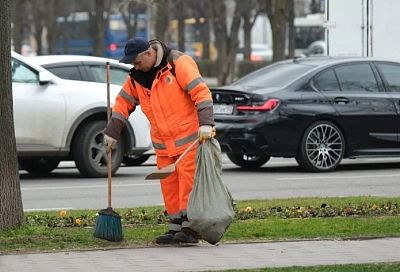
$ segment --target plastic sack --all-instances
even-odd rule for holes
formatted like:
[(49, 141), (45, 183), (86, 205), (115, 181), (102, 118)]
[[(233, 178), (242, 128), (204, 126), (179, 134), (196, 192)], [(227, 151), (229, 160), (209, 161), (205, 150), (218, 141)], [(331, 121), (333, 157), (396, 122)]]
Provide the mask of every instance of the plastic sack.
[(187, 210), (187, 215), (189, 220), (188, 227), (200, 234), (202, 239), (212, 244), (216, 244), (222, 237), (224, 233), (231, 223), (234, 217), (235, 213), (233, 209), (233, 200), (229, 191), (222, 181), (221, 175), (222, 171), (221, 149), (219, 143), (215, 138), (198, 145), (196, 160), (196, 169), (193, 189), (190, 195)]

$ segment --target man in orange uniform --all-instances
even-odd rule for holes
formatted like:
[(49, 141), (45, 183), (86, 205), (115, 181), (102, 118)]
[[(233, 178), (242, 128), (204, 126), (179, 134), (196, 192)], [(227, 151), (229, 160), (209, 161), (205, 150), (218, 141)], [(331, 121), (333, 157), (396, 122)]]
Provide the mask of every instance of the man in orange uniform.
[[(213, 103), (211, 93), (200, 74), (195, 61), (189, 56), (181, 52), (169, 49), (165, 44), (157, 40), (148, 41), (141, 38), (134, 38), (127, 41), (125, 48), (125, 56), (119, 61), (134, 65), (116, 100), (112, 113), (112, 118), (104, 132), (104, 138), (107, 146), (113, 146), (119, 138), (121, 131), (130, 115), (138, 104), (151, 123), (151, 137), (157, 157), (157, 167), (162, 168), (175, 162), (179, 156), (192, 142), (199, 138), (200, 142), (212, 138), (214, 131)], [(193, 186), (195, 167), (196, 148), (193, 148), (176, 167), (176, 172), (161, 181), (161, 189), (169, 219), (169, 231), (157, 237), (156, 242), (160, 244), (181, 243), (197, 243), (199, 237), (195, 232), (187, 227), (188, 221), (186, 210), (190, 192)]]

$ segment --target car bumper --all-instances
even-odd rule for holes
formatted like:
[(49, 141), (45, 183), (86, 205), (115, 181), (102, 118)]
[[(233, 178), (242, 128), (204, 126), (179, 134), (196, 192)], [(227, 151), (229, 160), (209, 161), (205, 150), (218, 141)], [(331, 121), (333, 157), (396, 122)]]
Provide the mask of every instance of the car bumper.
[(296, 126), (288, 124), (289, 120), (281, 119), (267, 120), (263, 119), (256, 123), (251, 124), (247, 123), (230, 123), (217, 121), (216, 124), (217, 133), (216, 137), (220, 144), (223, 152), (227, 152), (245, 154), (251, 155), (264, 154), (271, 156), (284, 157), (293, 157), (297, 153), (297, 149), (301, 133), (288, 128), (295, 128)]

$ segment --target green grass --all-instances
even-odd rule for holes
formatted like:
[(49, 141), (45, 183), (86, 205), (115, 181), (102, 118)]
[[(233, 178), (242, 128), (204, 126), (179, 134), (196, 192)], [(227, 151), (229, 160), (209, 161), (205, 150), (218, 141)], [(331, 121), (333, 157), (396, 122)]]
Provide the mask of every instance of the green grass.
[(400, 204), (400, 197), (386, 197), (364, 196), (359, 196), (355, 197), (336, 197), (314, 198), (309, 198), (311, 197), (303, 198), (274, 199), (268, 200), (252, 200), (242, 201), (238, 202), (237, 206), (242, 208), (248, 206), (255, 208), (267, 207), (288, 206), (288, 207), (295, 206), (320, 206), (327, 203), (332, 206), (342, 206), (346, 205), (350, 203), (355, 205), (359, 205), (365, 203), (370, 203), (378, 205), (383, 204), (389, 202)]
[(394, 216), (392, 217), (353, 217), (345, 218), (341, 217), (333, 218), (317, 218), (295, 219), (284, 219), (276, 218), (264, 220), (258, 220), (236, 221), (230, 226), (229, 230), (225, 233), (224, 240), (229, 241), (254, 240), (273, 240), (294, 239), (335, 238), (381, 237), (392, 237), (400, 235), (400, 217)]
[(301, 267), (297, 266), (293, 267), (277, 268), (251, 269), (247, 270), (225, 270), (225, 272), (232, 271), (242, 271), (251, 272), (255, 271), (264, 272), (396, 272), (400, 271), (400, 263), (376, 263), (374, 264), (360, 264), (338, 265), (330, 265), (306, 267)]
[[(300, 239), (326, 239), (372, 237), (400, 237), (400, 216), (397, 208), (400, 202), (400, 198), (360, 197), (347, 197), (345, 198), (305, 198), (274, 200), (239, 201), (235, 207), (237, 216), (224, 236), (223, 242)], [(166, 231), (167, 226), (163, 222), (163, 207), (151, 207), (147, 208), (123, 209), (117, 210), (124, 217), (124, 242), (115, 243), (93, 238), (93, 219), (97, 211), (68, 211), (67, 216), (61, 218), (58, 212), (45, 212), (25, 213), (30, 222), (20, 227), (11, 229), (0, 232), (0, 253), (28, 252), (119, 247), (146, 246), (153, 244), (154, 237)], [(323, 204), (335, 207), (328, 217), (307, 217), (307, 211), (312, 211)], [(346, 210), (350, 203), (352, 208), (356, 206), (363, 216), (338, 216), (340, 209)], [(279, 208), (287, 212), (281, 213), (264, 213), (265, 210), (271, 209), (275, 210)], [(72, 227), (77, 217), (81, 218), (83, 223), (79, 226)], [(306, 217), (304, 218), (295, 218), (286, 216), (295, 216)]]

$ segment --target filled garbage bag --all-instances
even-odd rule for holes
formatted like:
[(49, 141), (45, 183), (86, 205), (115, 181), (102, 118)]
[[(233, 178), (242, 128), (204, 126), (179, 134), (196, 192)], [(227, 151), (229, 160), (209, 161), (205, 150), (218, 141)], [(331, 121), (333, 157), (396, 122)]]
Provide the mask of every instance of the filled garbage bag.
[(190, 195), (187, 210), (187, 214), (189, 221), (189, 227), (201, 235), (202, 239), (212, 244), (216, 244), (222, 237), (224, 233), (231, 223), (234, 217), (233, 200), (228, 189), (222, 181), (221, 175), (222, 171), (221, 149), (217, 139), (211, 139), (199, 145), (196, 156), (196, 168), (193, 189)]

